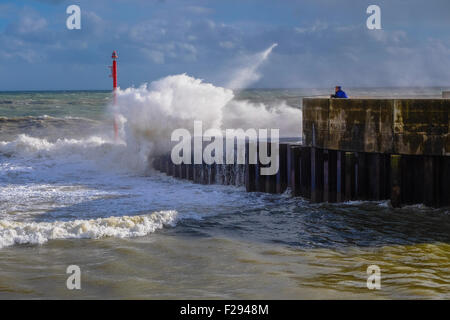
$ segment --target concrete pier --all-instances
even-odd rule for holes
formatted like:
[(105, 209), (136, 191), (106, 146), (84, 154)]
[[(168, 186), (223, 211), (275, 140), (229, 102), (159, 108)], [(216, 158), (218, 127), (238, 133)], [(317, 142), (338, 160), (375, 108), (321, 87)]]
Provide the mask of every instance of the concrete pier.
[[(405, 204), (423, 203), (434, 207), (448, 205), (450, 196), (449, 189), (450, 181), (447, 175), (450, 156), (450, 141), (449, 124), (450, 100), (440, 99), (303, 99), (303, 131), (304, 145), (314, 151), (311, 161), (320, 162), (311, 165), (312, 181), (311, 188), (321, 187), (321, 171), (316, 167), (322, 162), (322, 154), (319, 150), (324, 150), (324, 155), (329, 155), (329, 151), (336, 151), (336, 200), (377, 200), (390, 199), (393, 206)], [(330, 167), (330, 161), (325, 156), (324, 185), (323, 201), (331, 201), (327, 196), (329, 189), (329, 179), (334, 176), (327, 171), (335, 168), (334, 164)], [(312, 201), (320, 201), (321, 190), (313, 190), (311, 197)]]
[[(182, 164), (174, 167), (167, 155), (154, 160), (153, 165), (155, 169), (178, 178), (191, 180), (195, 183), (245, 186), (246, 192), (284, 193), (289, 187), (293, 196), (301, 196), (315, 202), (339, 202), (355, 200), (390, 200), (392, 206), (397, 207), (407, 204), (423, 203), (428, 206), (439, 207), (450, 205), (450, 142), (449, 123), (450, 100), (442, 99), (303, 99), (303, 143), (281, 142), (277, 154), (279, 162), (279, 170), (275, 175), (267, 176), (261, 175), (260, 169), (264, 166), (259, 159), (259, 143), (246, 141), (245, 164)], [(249, 162), (251, 157), (256, 158), (256, 163)]]

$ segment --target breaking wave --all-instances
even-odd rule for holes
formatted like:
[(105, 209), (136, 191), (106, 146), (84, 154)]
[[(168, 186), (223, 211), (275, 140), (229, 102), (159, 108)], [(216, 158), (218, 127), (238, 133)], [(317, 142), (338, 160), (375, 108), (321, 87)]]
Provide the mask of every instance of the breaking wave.
[(300, 109), (291, 107), (283, 101), (274, 106), (268, 106), (263, 103), (255, 103), (245, 100), (236, 100), (232, 90), (216, 86), (183, 74), (167, 77), (149, 84), (145, 84), (138, 88), (130, 88), (118, 91), (118, 106), (113, 109), (122, 123), (122, 138), (128, 146), (144, 151), (148, 154), (158, 154), (169, 151), (171, 133), (176, 129), (183, 128), (193, 132), (194, 121), (202, 121), (204, 130), (211, 129), (223, 130), (228, 129), (246, 129), (250, 128), (259, 129), (280, 129), (280, 137), (300, 137), (301, 133), (302, 114)]
[(0, 248), (17, 244), (41, 244), (53, 239), (67, 239), (80, 238), (95, 239), (105, 237), (119, 237), (119, 238), (144, 236), (163, 228), (165, 226), (174, 226), (178, 218), (178, 213), (172, 210), (155, 212), (151, 214), (132, 216), (111, 217), (85, 220), (59, 221), (49, 222), (20, 222), (16, 221), (0, 220)]

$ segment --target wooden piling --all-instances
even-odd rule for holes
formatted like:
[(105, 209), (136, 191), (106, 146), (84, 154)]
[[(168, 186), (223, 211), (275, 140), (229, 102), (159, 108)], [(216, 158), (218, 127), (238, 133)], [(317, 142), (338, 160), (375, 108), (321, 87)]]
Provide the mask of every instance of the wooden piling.
[(265, 176), (261, 175), (261, 171), (262, 165), (258, 163), (255, 167), (255, 175), (256, 191), (261, 192), (265, 192)]
[(202, 177), (203, 165), (201, 164), (194, 164), (193, 167), (193, 175), (194, 177), (193, 182), (199, 184), (203, 183), (202, 182)]
[[(265, 175), (265, 192), (275, 194), (277, 189), (277, 174), (272, 174), (274, 175)], [(273, 151), (272, 150), (272, 144), (268, 142), (267, 143), (267, 147), (268, 155), (271, 156)], [(269, 164), (267, 165), (265, 165), (265, 167), (269, 167), (271, 165)], [(278, 157), (280, 156), (278, 155), (277, 155)]]
[(211, 184), (215, 184), (216, 182), (216, 174), (217, 166), (216, 164), (213, 164), (209, 165), (209, 179), (208, 183)]
[(324, 166), (324, 158), (323, 151), (324, 150), (312, 147), (311, 150), (311, 200), (314, 202), (323, 202), (323, 188), (324, 176), (323, 172)]
[(323, 155), (324, 153), (323, 184), (323, 201), (332, 203), (337, 201), (337, 152), (333, 150), (324, 150)]
[(181, 165), (175, 165), (174, 163), (173, 168), (174, 168), (174, 172), (173, 176), (176, 178), (181, 178)]
[(186, 179), (193, 181), (194, 179), (194, 174), (193, 165), (192, 163), (190, 164), (186, 164)]
[(299, 153), (299, 176), (300, 194), (302, 197), (310, 199), (311, 197), (311, 147), (301, 147)]
[(165, 156), (160, 156), (159, 159), (159, 169), (161, 172), (165, 172), (166, 171)]
[(251, 151), (250, 144), (253, 142), (246, 141), (245, 148), (245, 181), (246, 191), (248, 192), (252, 192), (256, 191), (256, 175), (255, 177), (256, 171), (256, 165), (254, 164), (250, 164), (250, 160), (252, 157), (250, 154), (250, 149)]
[(290, 145), (290, 171), (289, 173), (290, 177), (290, 181), (292, 193), (293, 196), (299, 196), (301, 195), (300, 172), (300, 147), (297, 145)]
[(160, 170), (159, 163), (160, 165), (159, 157), (157, 157), (152, 160), (152, 165), (153, 169), (157, 170), (158, 171)]
[(245, 164), (238, 164), (236, 165), (237, 171), (236, 169), (235, 185), (238, 186), (245, 186)]
[(402, 195), (401, 189), (402, 183), (402, 178), (401, 161), (402, 155), (391, 155), (390, 158), (391, 183), (391, 197), (390, 195), (391, 202), (392, 207), (400, 207), (402, 203), (402, 199), (401, 195)]
[(356, 173), (355, 182), (355, 198), (359, 200), (368, 200), (368, 176), (366, 158), (366, 153), (362, 152), (358, 152), (356, 155), (356, 168), (355, 175)]
[(183, 179), (187, 179), (186, 170), (186, 164), (182, 163), (181, 165), (180, 163), (180, 178)]
[(292, 189), (291, 178), (291, 165), (292, 167), (291, 160), (291, 145), (289, 144), (287, 144), (287, 149), (286, 153), (287, 161), (286, 159), (287, 165), (287, 169), (286, 167), (287, 173), (286, 171), (287, 179), (287, 187)]
[(356, 177), (355, 154), (354, 152), (346, 152), (345, 155), (345, 201), (348, 201), (355, 200), (356, 180), (355, 182)]
[(287, 155), (288, 145), (286, 144), (280, 144), (279, 147), (279, 169), (276, 176), (276, 192), (280, 194), (284, 192), (286, 190), (288, 183), (287, 181), (288, 177), (288, 173), (287, 169), (288, 165), (287, 161), (288, 161)]
[(343, 151), (337, 151), (336, 154), (337, 154), (336, 173), (336, 198), (337, 202), (341, 202), (345, 201), (345, 179), (346, 175), (345, 156), (345, 152)]
[(174, 172), (174, 166), (171, 159), (170, 155), (167, 155), (166, 158), (166, 174), (169, 176), (173, 176)]
[(436, 187), (436, 181), (435, 172), (437, 161), (435, 161), (435, 157), (431, 156), (423, 156), (424, 166), (424, 176), (423, 183), (427, 186), (424, 190), (424, 204), (427, 206), (433, 206), (440, 201), (437, 200), (438, 194)]
[(450, 206), (450, 157), (448, 156), (446, 157), (441, 157), (440, 160), (440, 165), (441, 173), (439, 177), (440, 177), (440, 183), (439, 187), (440, 193), (439, 199), (440, 197), (439, 205), (442, 207), (446, 206)]
[(209, 184), (210, 178), (210, 166), (204, 163), (203, 162), (202, 169), (201, 180), (201, 184)]
[(367, 161), (368, 170), (367, 179), (367, 194), (368, 200), (382, 200), (382, 190), (381, 190), (383, 183), (383, 179), (382, 181), (383, 175), (382, 164), (383, 164), (381, 156), (379, 153), (372, 153), (367, 155), (366, 159)]
[(165, 172), (166, 171), (166, 167), (165, 156), (163, 155), (159, 157), (159, 169), (161, 172)]
[(261, 169), (263, 166), (260, 161), (260, 156), (259, 158), (260, 151), (260, 147), (258, 142), (257, 145), (257, 163), (255, 166), (255, 177), (256, 191), (261, 192), (265, 192), (265, 180), (266, 176), (262, 175), (261, 174)]

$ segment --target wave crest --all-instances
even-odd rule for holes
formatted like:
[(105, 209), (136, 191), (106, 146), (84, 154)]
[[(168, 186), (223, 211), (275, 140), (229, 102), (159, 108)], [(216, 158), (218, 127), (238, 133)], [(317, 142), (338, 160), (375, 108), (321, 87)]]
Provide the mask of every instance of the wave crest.
[(51, 222), (24, 222), (0, 220), (0, 248), (17, 244), (41, 244), (53, 239), (96, 239), (106, 237), (116, 237), (120, 238), (144, 236), (163, 228), (165, 225), (174, 226), (178, 220), (178, 212), (173, 210), (155, 212), (151, 214), (132, 216), (111, 217), (85, 220), (57, 221)]

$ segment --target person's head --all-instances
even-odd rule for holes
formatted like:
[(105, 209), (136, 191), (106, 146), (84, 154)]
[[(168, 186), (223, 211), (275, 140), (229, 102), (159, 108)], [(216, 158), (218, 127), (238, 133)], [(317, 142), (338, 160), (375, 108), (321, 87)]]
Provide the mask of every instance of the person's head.
[(335, 92), (337, 92), (341, 90), (341, 86), (336, 86), (335, 88)]

